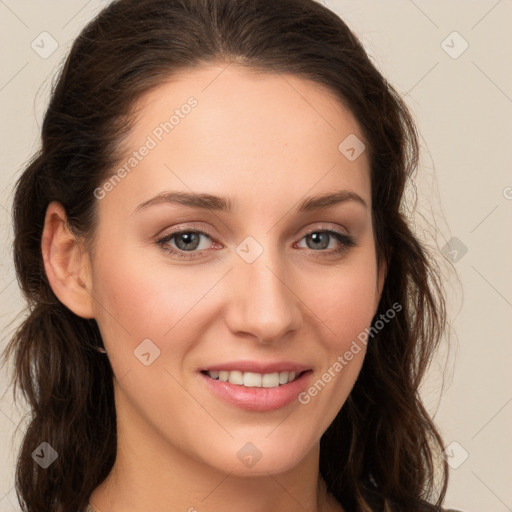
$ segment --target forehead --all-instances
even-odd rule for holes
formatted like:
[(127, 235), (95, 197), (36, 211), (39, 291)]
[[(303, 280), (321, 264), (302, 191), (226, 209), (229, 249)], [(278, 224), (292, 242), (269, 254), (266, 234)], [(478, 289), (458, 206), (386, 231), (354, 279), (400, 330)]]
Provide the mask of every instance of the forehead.
[[(365, 151), (356, 159), (347, 158), (345, 141), (359, 141), (362, 147), (364, 136), (354, 116), (332, 92), (318, 83), (288, 74), (257, 73), (234, 64), (205, 66), (181, 72), (140, 98), (135, 107), (135, 122), (131, 131), (124, 141), (124, 158), (119, 167), (127, 163), (131, 154), (133, 166), (112, 195), (122, 192), (129, 205), (165, 189), (184, 190), (226, 195), (237, 194), (240, 198), (281, 199), (284, 191), (291, 198), (299, 198), (311, 190), (318, 192), (340, 187), (354, 190), (370, 204), (369, 162)], [(132, 155), (145, 146), (150, 147), (142, 158)]]

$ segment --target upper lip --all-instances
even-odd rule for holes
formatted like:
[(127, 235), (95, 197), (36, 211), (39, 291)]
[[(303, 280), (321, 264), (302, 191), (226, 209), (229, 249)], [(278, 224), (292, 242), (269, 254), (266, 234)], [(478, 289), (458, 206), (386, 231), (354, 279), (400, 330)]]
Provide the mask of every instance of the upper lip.
[(292, 371), (298, 373), (311, 369), (311, 367), (306, 365), (301, 364), (288, 361), (264, 362), (244, 360), (242, 361), (236, 361), (217, 364), (202, 368), (200, 371), (234, 371), (251, 372), (265, 374), (287, 371)]

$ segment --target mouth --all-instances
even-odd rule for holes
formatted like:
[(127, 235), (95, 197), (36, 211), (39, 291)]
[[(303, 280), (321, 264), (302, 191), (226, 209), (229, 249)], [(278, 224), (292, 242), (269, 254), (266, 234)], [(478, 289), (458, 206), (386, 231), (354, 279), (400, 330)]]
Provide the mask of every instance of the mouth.
[(293, 382), (298, 379), (304, 374), (312, 370), (296, 371), (277, 371), (270, 373), (259, 373), (247, 371), (235, 370), (202, 370), (201, 373), (213, 380), (230, 383), (231, 384), (248, 388), (264, 388), (271, 389), (286, 385)]
[(239, 361), (200, 369), (199, 374), (208, 391), (224, 402), (243, 410), (258, 412), (268, 412), (278, 410), (294, 403), (298, 404), (298, 395), (305, 390), (311, 379), (313, 372), (312, 368), (299, 364), (282, 362), (264, 363), (253, 361)]

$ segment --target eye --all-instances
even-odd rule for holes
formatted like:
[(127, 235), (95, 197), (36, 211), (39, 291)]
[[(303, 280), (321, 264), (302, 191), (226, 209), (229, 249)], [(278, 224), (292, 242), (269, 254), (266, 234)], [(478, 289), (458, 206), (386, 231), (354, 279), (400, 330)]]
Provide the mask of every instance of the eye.
[[(157, 245), (161, 246), (165, 251), (181, 258), (190, 258), (202, 254), (202, 250), (208, 249), (212, 244), (211, 237), (207, 234), (201, 231), (193, 230), (186, 230), (176, 231), (163, 237), (156, 241)], [(205, 243), (204, 239), (210, 240), (210, 243)]]
[[(215, 243), (210, 235), (202, 231), (193, 229), (183, 229), (172, 232), (157, 240), (156, 244), (169, 254), (181, 259), (190, 259), (200, 257), (210, 248), (218, 248), (220, 244)], [(326, 256), (343, 253), (349, 250), (349, 248), (356, 245), (355, 240), (349, 235), (330, 229), (318, 229), (311, 230), (303, 236), (300, 242), (294, 246), (301, 248), (305, 248), (316, 256)], [(304, 239), (306, 247), (300, 245)]]
[[(345, 252), (351, 247), (355, 246), (355, 241), (351, 236), (334, 230), (317, 230), (319, 229), (308, 232), (303, 238), (306, 243), (306, 248), (310, 249), (315, 252), (325, 252), (328, 254)], [(329, 249), (329, 248), (334, 250), (326, 251), (324, 249)], [(334, 248), (333, 248), (332, 243), (334, 243)]]

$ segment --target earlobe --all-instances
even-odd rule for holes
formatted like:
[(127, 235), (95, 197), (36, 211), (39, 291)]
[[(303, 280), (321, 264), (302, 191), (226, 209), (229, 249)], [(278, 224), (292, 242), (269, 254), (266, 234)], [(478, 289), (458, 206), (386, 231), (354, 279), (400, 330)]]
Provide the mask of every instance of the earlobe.
[(41, 243), (41, 248), (45, 271), (50, 285), (57, 298), (72, 311), (79, 316), (85, 318), (94, 318), (93, 309), (91, 267), (88, 253), (84, 250), (83, 243), (69, 230), (65, 209), (59, 202), (53, 201), (47, 208)]

